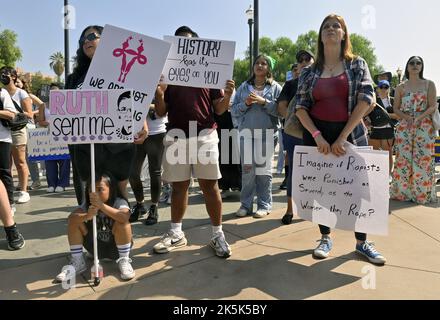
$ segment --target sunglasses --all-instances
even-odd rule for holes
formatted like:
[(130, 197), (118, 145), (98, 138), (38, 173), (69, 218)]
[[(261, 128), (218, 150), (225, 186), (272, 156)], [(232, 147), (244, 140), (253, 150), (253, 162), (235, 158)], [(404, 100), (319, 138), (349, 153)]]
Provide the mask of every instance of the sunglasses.
[(311, 57), (307, 56), (303, 56), (299, 58), (297, 62), (299, 63), (308, 62), (311, 60)]
[(409, 61), (409, 65), (413, 66), (417, 65), (418, 66), (422, 65), (422, 62), (420, 61), (411, 61), (410, 63)]
[(322, 29), (325, 30), (329, 29), (331, 27), (334, 29), (338, 29), (342, 28), (342, 25), (340, 23), (336, 23), (330, 24), (328, 23), (324, 25)]
[(100, 39), (100, 35), (99, 37), (98, 35), (94, 33), (91, 33), (86, 36), (81, 38), (80, 41), (81, 44), (84, 44), (86, 40), (91, 41), (89, 42), (96, 40), (96, 39)]
[(389, 89), (389, 86), (380, 86), (379, 89), (387, 89), (385, 90)]

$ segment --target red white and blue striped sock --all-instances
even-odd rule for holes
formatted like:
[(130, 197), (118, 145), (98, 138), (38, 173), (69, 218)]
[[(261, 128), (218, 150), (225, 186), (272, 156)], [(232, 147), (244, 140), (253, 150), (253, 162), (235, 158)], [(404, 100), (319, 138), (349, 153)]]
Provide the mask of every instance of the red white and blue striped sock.
[(129, 244), (119, 245), (117, 245), (117, 247), (119, 254), (119, 258), (128, 258), (131, 248), (131, 243), (127, 243)]
[(83, 249), (83, 245), (71, 245), (70, 248), (70, 252), (73, 259), (78, 259), (82, 257)]

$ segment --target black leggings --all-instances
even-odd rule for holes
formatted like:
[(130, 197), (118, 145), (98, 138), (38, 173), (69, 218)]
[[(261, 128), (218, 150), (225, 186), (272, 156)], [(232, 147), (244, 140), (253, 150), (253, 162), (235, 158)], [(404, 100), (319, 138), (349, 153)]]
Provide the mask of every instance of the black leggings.
[(164, 149), (163, 140), (166, 134), (165, 133), (149, 136), (142, 145), (136, 145), (135, 152), (135, 159), (131, 171), (129, 181), (137, 202), (141, 203), (144, 199), (143, 186), (140, 177), (145, 157), (148, 156), (148, 165), (150, 180), (151, 199), (152, 203), (158, 203), (159, 201), (161, 186), (161, 166)]
[(78, 205), (81, 206), (83, 202), (84, 188), (80, 178), (76, 164), (75, 158), (75, 154), (74, 145), (68, 145), (71, 164), (72, 166), (73, 184)]
[(14, 204), (13, 195), (14, 190), (13, 179), (11, 173), (10, 156), (11, 158), (11, 143), (4, 142), (0, 142), (0, 179), (3, 183), (7, 192), (10, 205)]
[[(314, 123), (317, 128), (321, 133), (324, 139), (331, 145), (337, 140), (340, 134), (345, 127), (347, 122), (331, 122), (323, 121), (316, 119), (312, 119)], [(305, 146), (316, 146), (315, 140), (312, 136), (307, 130), (303, 130), (303, 141)], [(320, 231), (322, 235), (328, 235), (331, 233), (331, 229), (327, 226), (319, 225)], [(360, 241), (366, 241), (367, 235), (364, 233), (355, 232), (355, 238)], [(349, 136), (347, 140), (352, 143), (351, 136)]]

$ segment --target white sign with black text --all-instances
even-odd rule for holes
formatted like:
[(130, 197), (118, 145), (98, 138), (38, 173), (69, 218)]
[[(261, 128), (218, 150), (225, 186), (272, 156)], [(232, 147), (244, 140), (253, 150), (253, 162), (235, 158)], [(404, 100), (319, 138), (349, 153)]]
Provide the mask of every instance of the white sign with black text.
[(347, 152), (345, 156), (337, 157), (333, 154), (325, 155), (318, 152), (316, 147), (296, 146), (295, 150), (292, 180), (292, 196), (294, 203), (294, 211), (303, 219), (333, 228), (379, 235), (388, 235), (389, 197), (389, 166), (388, 153), (384, 151), (376, 151), (351, 147), (346, 148)]
[(94, 55), (82, 88), (83, 90), (92, 89), (118, 89), (122, 88), (133, 89), (134, 119), (134, 135), (141, 130), (145, 119), (149, 110), (149, 106), (151, 102), (160, 79), (162, 70), (169, 52), (170, 46), (168, 42), (131, 31), (123, 29), (110, 25), (105, 25), (100, 41), (99, 45)]
[(164, 40), (171, 43), (171, 48), (163, 71), (164, 83), (168, 84), (201, 88), (224, 89), (227, 80), (232, 80), (233, 73), (235, 50), (235, 42), (230, 41), (197, 38), (164, 36)]
[(127, 89), (111, 90), (86, 90), (55, 90), (50, 92), (50, 132), (52, 140), (56, 142), (61, 141), (70, 144), (107, 143), (129, 143), (133, 142), (133, 104), (132, 91)]

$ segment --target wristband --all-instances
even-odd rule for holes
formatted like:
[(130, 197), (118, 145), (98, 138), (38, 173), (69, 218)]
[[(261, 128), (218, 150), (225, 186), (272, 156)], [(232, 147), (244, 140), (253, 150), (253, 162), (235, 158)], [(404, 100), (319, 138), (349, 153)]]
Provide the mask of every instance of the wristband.
[(313, 131), (312, 136), (314, 139), (322, 133), (318, 130), (314, 132)]

